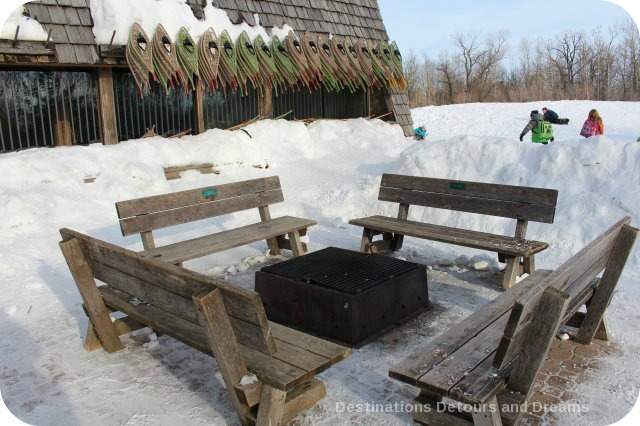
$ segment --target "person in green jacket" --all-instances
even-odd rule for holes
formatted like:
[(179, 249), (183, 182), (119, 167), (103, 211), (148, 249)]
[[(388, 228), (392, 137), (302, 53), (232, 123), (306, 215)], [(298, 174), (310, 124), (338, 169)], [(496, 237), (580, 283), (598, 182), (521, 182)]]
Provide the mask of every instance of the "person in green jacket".
[(532, 142), (537, 143), (547, 144), (554, 141), (553, 132), (551, 123), (543, 120), (543, 115), (537, 110), (533, 110), (530, 114), (531, 119), (522, 131), (520, 135), (519, 140), (522, 142), (525, 135), (530, 131), (532, 132)]

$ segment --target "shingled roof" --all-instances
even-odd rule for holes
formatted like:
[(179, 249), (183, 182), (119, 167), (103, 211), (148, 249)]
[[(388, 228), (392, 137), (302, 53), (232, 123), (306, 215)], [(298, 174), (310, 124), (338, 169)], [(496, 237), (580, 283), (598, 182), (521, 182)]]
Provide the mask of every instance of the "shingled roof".
[(51, 36), (55, 43), (55, 47), (58, 63), (73, 64), (92, 64), (101, 63), (97, 52), (95, 39), (92, 31), (93, 23), (89, 7), (88, 0), (40, 0), (27, 3), (24, 5), (29, 15), (38, 21), (47, 32), (51, 30)]
[[(244, 22), (252, 26), (258, 24), (266, 28), (288, 25), (298, 32), (309, 32), (345, 37), (361, 38), (374, 41), (389, 40), (380, 12), (377, 0), (185, 0), (197, 18), (202, 19), (204, 7), (208, 4), (226, 11), (232, 23), (237, 24)], [(81, 65), (112, 64), (124, 65), (124, 48), (97, 46), (92, 29), (93, 25), (89, 0), (37, 0), (25, 4), (28, 15), (37, 20), (50, 35), (54, 43), (0, 41), (0, 63), (51, 63)], [(408, 136), (412, 131), (412, 123), (406, 93), (391, 91), (391, 103), (396, 119)]]

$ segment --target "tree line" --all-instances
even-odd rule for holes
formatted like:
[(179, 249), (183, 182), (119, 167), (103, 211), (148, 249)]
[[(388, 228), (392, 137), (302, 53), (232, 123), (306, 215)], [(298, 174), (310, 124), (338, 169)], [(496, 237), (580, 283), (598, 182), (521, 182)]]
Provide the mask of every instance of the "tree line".
[(437, 59), (430, 58), (426, 52), (418, 54), (411, 50), (403, 59), (404, 74), (408, 84), (408, 94), (411, 107), (474, 102), (522, 102), (534, 100), (551, 100), (574, 99), (640, 101), (640, 35), (634, 21), (630, 20), (614, 24), (606, 30), (598, 29), (591, 33), (566, 30), (546, 39), (542, 38), (533, 43), (529, 40), (523, 39), (517, 48), (516, 58), (506, 67), (505, 62), (511, 48), (507, 42), (505, 31), (482, 35), (478, 33), (457, 33), (452, 35), (455, 48), (451, 51), (441, 52)]

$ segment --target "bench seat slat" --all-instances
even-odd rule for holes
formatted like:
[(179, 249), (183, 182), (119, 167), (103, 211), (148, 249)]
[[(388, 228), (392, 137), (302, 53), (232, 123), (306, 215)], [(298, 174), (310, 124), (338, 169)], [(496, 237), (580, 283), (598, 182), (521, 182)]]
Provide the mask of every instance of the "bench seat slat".
[(282, 235), (318, 224), (313, 220), (287, 216), (283, 216), (270, 220), (256, 223), (229, 230), (163, 246), (141, 252), (145, 256), (168, 263), (177, 263), (248, 244)]
[(429, 371), (434, 366), (467, 342), (471, 338), (475, 336), (512, 308), (513, 305), (520, 295), (534, 287), (542, 285), (545, 278), (553, 271), (545, 270), (537, 270), (534, 274), (522, 280), (518, 285), (489, 302), (482, 308), (474, 312), (462, 321), (411, 354), (402, 362), (392, 368), (389, 372), (389, 376), (404, 382), (416, 385), (420, 377)]
[(356, 225), (385, 232), (392, 232), (414, 237), (432, 240), (445, 243), (451, 243), (468, 247), (493, 251), (507, 255), (527, 257), (548, 248), (548, 243), (530, 240), (524, 240), (502, 235), (492, 234), (431, 224), (382, 216), (370, 216), (372, 217), (350, 220), (350, 224)]
[(505, 325), (509, 317), (508, 311), (506, 312), (474, 337), (469, 340), (446, 358), (436, 365), (427, 373), (419, 379), (418, 384), (421, 388), (438, 393), (442, 395), (448, 395), (450, 389), (454, 387), (460, 380), (464, 379), (468, 372), (484, 362), (487, 358), (493, 354), (502, 336)]
[[(285, 332), (275, 339), (277, 351), (274, 355), (270, 356), (241, 344), (240, 349), (248, 369), (256, 374), (259, 380), (270, 385), (282, 390), (290, 390), (299, 384), (309, 380), (332, 365), (348, 356), (351, 349), (344, 347), (342, 353), (336, 353), (333, 358), (318, 355), (311, 344), (305, 355), (304, 346), (300, 346), (298, 341), (291, 342), (280, 339), (287, 336)], [(203, 329), (199, 324), (192, 323), (153, 306), (142, 303), (137, 305), (129, 303), (129, 295), (101, 286), (100, 291), (107, 305), (112, 308), (128, 315), (140, 323), (150, 326), (157, 331), (175, 338), (204, 353), (213, 356)], [(306, 342), (312, 342), (314, 337), (310, 335)]]

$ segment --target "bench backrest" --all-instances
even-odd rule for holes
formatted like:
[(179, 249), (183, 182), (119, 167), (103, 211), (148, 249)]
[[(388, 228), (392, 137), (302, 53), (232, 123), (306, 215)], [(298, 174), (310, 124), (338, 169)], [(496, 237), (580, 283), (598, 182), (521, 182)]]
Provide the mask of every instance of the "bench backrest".
[[(276, 349), (264, 308), (258, 293), (191, 271), (149, 258), (131, 251), (65, 228), (60, 230), (63, 241), (62, 245), (73, 240), (78, 243), (81, 259), (70, 259), (68, 253), (63, 250), (78, 286), (81, 262), (86, 262), (90, 267), (93, 277), (114, 289), (140, 301), (148, 304), (165, 312), (166, 322), (165, 327), (170, 330), (172, 321), (188, 321), (196, 327), (201, 327), (197, 310), (192, 299), (193, 295), (198, 295), (218, 289), (222, 296), (224, 306), (238, 343), (266, 354), (274, 354)], [(193, 341), (184, 341), (189, 345), (194, 346)], [(202, 350), (202, 343), (197, 348)]]
[(407, 205), (416, 205), (510, 218), (547, 223), (553, 223), (558, 194), (558, 190), (539, 188), (514, 186), (484, 183), (388, 174), (383, 174), (378, 199), (382, 201), (396, 202)]
[[(543, 351), (544, 344), (549, 345), (559, 326), (565, 323), (582, 305), (589, 302), (588, 310), (580, 327), (577, 340), (588, 344), (595, 333), (610, 302), (616, 285), (637, 235), (638, 230), (630, 226), (630, 217), (625, 217), (615, 224), (556, 269), (537, 285), (521, 295), (514, 304), (493, 361), (494, 367), (500, 369), (513, 364), (512, 383), (521, 392), (527, 392), (532, 383), (522, 377), (538, 373), (534, 362), (522, 354), (527, 352), (537, 354), (536, 360), (543, 360), (547, 353)], [(546, 330), (547, 341), (536, 342)]]
[[(284, 201), (279, 179), (277, 176), (268, 177), (184, 191), (118, 202), (116, 206), (123, 236), (153, 231), (153, 230), (253, 208), (257, 208)], [(215, 189), (215, 195), (207, 195), (207, 193)]]

